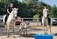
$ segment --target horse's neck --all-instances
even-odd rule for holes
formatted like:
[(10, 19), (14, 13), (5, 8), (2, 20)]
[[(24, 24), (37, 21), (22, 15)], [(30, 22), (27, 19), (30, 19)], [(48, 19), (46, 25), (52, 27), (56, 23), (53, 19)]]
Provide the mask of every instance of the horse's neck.
[(14, 11), (12, 11), (9, 16), (12, 17), (14, 17)]
[(8, 18), (8, 22), (9, 21), (13, 19), (15, 19), (13, 12), (14, 11), (12, 11), (9, 16)]
[(24, 21), (22, 24), (23, 27), (27, 27), (27, 25)]

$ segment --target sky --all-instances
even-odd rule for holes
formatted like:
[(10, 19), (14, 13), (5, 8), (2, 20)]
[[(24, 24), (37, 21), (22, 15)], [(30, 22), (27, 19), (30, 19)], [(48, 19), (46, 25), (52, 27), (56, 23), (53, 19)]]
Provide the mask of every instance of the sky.
[(47, 4), (51, 5), (52, 6), (56, 5), (57, 7), (57, 0), (40, 0), (38, 1), (42, 1), (46, 3)]
[(21, 2), (23, 1), (21, 0), (17, 0)]

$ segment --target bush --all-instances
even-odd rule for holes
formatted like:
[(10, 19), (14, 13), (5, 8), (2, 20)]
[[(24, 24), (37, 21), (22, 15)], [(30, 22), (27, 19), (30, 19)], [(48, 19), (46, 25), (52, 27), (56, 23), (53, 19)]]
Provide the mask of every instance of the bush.
[(33, 19), (38, 19), (39, 18), (39, 14), (37, 14), (33, 16)]
[(0, 2), (0, 15), (6, 14), (6, 10), (5, 6), (6, 4)]

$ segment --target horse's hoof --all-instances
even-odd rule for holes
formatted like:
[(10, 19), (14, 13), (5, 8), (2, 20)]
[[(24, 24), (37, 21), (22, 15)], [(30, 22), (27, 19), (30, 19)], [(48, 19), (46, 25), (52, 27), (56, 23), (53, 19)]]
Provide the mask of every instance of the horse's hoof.
[(19, 36), (17, 37), (21, 37), (23, 36)]
[(9, 37), (9, 36), (10, 35), (6, 36)]
[(13, 38), (16, 38), (14, 35)]

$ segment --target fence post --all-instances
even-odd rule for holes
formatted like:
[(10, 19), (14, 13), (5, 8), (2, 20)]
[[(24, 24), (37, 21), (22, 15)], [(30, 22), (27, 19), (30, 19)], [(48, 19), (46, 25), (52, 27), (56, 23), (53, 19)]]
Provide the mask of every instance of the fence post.
[(21, 18), (22, 20), (23, 23), (23, 18)]
[(38, 25), (38, 17), (37, 19), (37, 27)]

